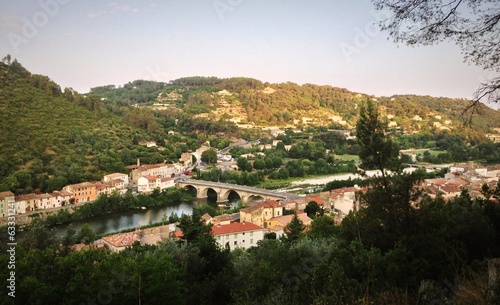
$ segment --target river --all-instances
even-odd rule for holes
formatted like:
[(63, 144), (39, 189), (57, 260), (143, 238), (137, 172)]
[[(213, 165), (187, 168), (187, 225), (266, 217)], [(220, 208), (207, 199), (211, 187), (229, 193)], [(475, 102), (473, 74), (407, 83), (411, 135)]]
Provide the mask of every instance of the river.
[[(190, 203), (182, 203), (176, 206), (171, 206), (155, 207), (144, 210), (140, 209), (127, 211), (119, 213), (79, 221), (75, 221), (70, 223), (58, 226), (55, 229), (55, 233), (56, 237), (60, 238), (65, 236), (68, 229), (72, 228), (78, 233), (84, 224), (88, 223), (97, 235), (108, 234), (149, 224), (161, 222), (164, 216), (169, 216), (173, 213), (181, 216), (182, 214), (191, 215), (195, 206), (200, 204), (209, 203), (212, 207), (217, 207), (217, 203), (201, 199), (197, 199)], [(238, 201), (233, 199), (230, 203), (232, 207), (237, 206)]]

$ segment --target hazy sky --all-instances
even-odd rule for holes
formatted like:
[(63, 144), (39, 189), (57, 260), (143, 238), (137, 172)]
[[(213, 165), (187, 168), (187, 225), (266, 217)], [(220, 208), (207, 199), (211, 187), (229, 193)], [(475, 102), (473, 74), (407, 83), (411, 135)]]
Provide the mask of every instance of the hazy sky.
[(71, 87), (84, 94), (92, 87), (110, 84), (121, 85), (137, 79), (167, 81), (186, 76), (251, 77), (270, 82), (312, 83), (346, 88), (353, 91), (382, 96), (410, 93), (424, 95), (471, 98), (479, 83), (491, 77), (490, 73), (464, 63), (459, 49), (453, 44), (411, 48), (393, 43), (373, 25), (379, 20), (390, 15), (375, 11), (369, 0), (332, 0), (328, 1), (258, 0), (79, 1), (75, 0), (0, 0), (0, 57), (10, 54), (32, 72), (48, 76), (63, 87)]

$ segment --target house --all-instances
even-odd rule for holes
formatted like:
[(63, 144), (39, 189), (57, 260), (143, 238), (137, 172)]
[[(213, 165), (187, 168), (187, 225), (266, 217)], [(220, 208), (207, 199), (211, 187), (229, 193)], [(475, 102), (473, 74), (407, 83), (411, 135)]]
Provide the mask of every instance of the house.
[(122, 251), (128, 247), (132, 246), (136, 241), (139, 241), (139, 235), (137, 230), (133, 232), (122, 233), (110, 235), (106, 236), (102, 238), (102, 242), (108, 247), (110, 251), (114, 252), (118, 252)]
[(114, 173), (103, 176), (102, 182), (110, 182), (118, 180), (121, 180), (124, 188), (128, 187), (129, 181), (129, 177), (127, 174), (119, 173)]
[(147, 141), (145, 142), (140, 142), (139, 145), (142, 145), (148, 147), (148, 148), (153, 147), (157, 147), (157, 146), (156, 142), (152, 141)]
[(39, 209), (39, 203), (36, 194), (32, 193), (28, 194), (24, 194), (19, 196), (15, 196), (15, 202), (17, 207), (20, 211), (20, 213), (28, 212), (32, 212)]
[(273, 137), (276, 137), (280, 135), (284, 135), (286, 132), (284, 130), (278, 129), (272, 129), (270, 132)]
[(83, 203), (93, 201), (97, 198), (97, 193), (96, 184), (94, 183), (88, 182), (84, 182), (82, 183), (75, 184), (64, 186), (63, 190), (70, 192), (73, 194), (73, 198), (75, 203)]
[[(27, 212), (27, 202), (20, 197), (22, 196), (16, 196), (15, 199), (16, 214), (23, 214)], [(1, 198), (0, 200), (1, 202)]]
[(212, 222), (212, 216), (211, 216), (207, 213), (204, 214), (200, 217), (202, 221), (206, 224), (211, 224)]
[(174, 179), (167, 177), (160, 179), (160, 186), (159, 184), (160, 191), (161, 191), (167, 188), (175, 187), (175, 183)]
[(282, 142), (282, 140), (273, 140), (272, 142), (272, 146), (275, 147), (276, 147), (278, 143)]
[(143, 193), (149, 193), (158, 188), (161, 192), (164, 189), (175, 186), (175, 182), (174, 179), (167, 177), (161, 178), (158, 176), (145, 176), (139, 178), (137, 183), (138, 191), (138, 192)]
[(50, 194), (44, 193), (45, 194), (40, 194), (36, 195), (36, 196), (38, 200), (38, 208), (41, 209), (47, 209), (52, 207), (52, 197)]
[(241, 209), (240, 212), (240, 221), (252, 223), (262, 227), (266, 227), (266, 221), (274, 217), (283, 216), (283, 205), (275, 200), (266, 200), (261, 202), (260, 202), (253, 206)]
[(263, 240), (266, 232), (266, 229), (252, 223), (244, 222), (231, 222), (231, 223), (222, 225), (222, 224), (212, 226), (212, 233), (217, 243), (223, 247), (228, 245), (231, 250), (238, 248), (248, 249), (253, 246), (256, 246), (258, 241)]
[(69, 192), (62, 190), (60, 191), (53, 191), (51, 194), (52, 200), (51, 198), (52, 203), (52, 207), (56, 208), (57, 207), (66, 206), (64, 205), (69, 204), (72, 194)]
[(227, 214), (222, 214), (224, 215), (219, 215), (212, 218), (211, 221), (214, 225), (225, 225), (229, 224), (233, 221), (233, 217), (231, 215)]
[[(295, 215), (282, 215), (284, 216), (274, 217), (267, 221), (267, 228), (269, 228), (274, 232), (275, 232), (277, 238), (281, 237), (284, 233), (284, 229), (292, 220), (294, 216)], [(302, 212), (298, 212), (297, 216), (302, 223), (304, 224), (306, 228), (309, 228), (312, 222), (312, 219)]]
[(137, 182), (138, 192), (141, 193), (147, 193), (152, 192), (155, 188), (159, 188), (159, 186), (161, 182), (161, 178), (157, 176), (143, 176), (138, 178)]
[(9, 214), (9, 204), (11, 205), (10, 208), (12, 208), (12, 204), (15, 204), (15, 197), (13, 193), (9, 191), (3, 191), (5, 192), (0, 192), (0, 210), (2, 214), (2, 217), (7, 217)]
[(315, 201), (319, 206), (323, 207), (325, 202), (324, 201), (324, 200), (317, 196), (310, 196), (306, 198), (310, 201), (308, 202)]
[(491, 165), (493, 166), (488, 166), (487, 169), (486, 177), (491, 178), (493, 178), (500, 177), (500, 165)]
[(130, 166), (131, 171), (130, 176), (133, 183), (137, 185), (139, 177), (152, 176), (158, 176), (159, 178), (163, 178), (170, 177), (174, 174), (179, 173), (181, 166), (177, 167), (173, 164), (157, 163), (159, 164), (146, 164), (135, 166)]
[(339, 215), (340, 219), (343, 219), (349, 212), (358, 210), (360, 206), (359, 205), (359, 201), (356, 195), (356, 192), (360, 191), (360, 188), (356, 186), (352, 187), (346, 187), (338, 189), (331, 190), (330, 194), (330, 198), (329, 202), (331, 210), (337, 212)]

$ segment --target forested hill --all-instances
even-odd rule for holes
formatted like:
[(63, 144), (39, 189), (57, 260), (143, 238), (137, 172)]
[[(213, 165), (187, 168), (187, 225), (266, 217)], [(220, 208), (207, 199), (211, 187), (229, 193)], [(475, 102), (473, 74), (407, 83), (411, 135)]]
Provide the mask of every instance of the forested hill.
[(124, 170), (124, 165), (134, 164), (139, 156), (146, 162), (155, 159), (160, 162), (167, 158), (136, 144), (142, 140), (151, 140), (151, 133), (132, 126), (123, 118), (105, 109), (101, 104), (98, 96), (83, 96), (70, 89), (61, 90), (59, 86), (45, 76), (31, 74), (16, 61), (0, 63), (0, 191), (12, 190), (18, 193), (32, 192), (36, 187), (44, 191), (57, 190), (67, 184), (99, 179), (103, 173)]
[[(173, 112), (183, 112), (187, 114), (219, 120), (232, 121), (240, 124), (273, 125), (283, 126), (290, 125), (296, 126), (310, 124), (329, 126), (354, 126), (357, 119), (359, 105), (369, 98), (377, 100), (385, 115), (389, 115), (389, 122), (407, 131), (430, 132), (434, 129), (445, 129), (460, 126), (462, 110), (468, 105), (469, 100), (426, 96), (406, 95), (398, 95), (390, 97), (375, 97), (341, 88), (324, 85), (286, 83), (272, 84), (249, 78), (186, 77), (166, 83), (138, 80), (119, 87), (112, 85), (92, 88), (90, 92), (105, 98), (104, 104), (110, 109), (119, 112), (117, 108), (127, 105), (149, 106), (155, 109), (167, 109)], [(485, 106), (485, 111), (473, 118), (472, 125), (473, 129), (488, 132), (493, 127), (500, 127), (500, 111), (491, 110)]]

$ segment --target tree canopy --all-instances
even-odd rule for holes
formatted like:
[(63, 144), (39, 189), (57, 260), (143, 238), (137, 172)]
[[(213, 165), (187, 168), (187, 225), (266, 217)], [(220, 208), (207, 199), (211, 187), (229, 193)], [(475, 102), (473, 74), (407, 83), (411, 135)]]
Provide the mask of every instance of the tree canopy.
[[(393, 13), (392, 17), (381, 22), (381, 28), (389, 33), (396, 42), (403, 42), (409, 45), (429, 45), (447, 40), (455, 42), (461, 48), (465, 62), (473, 64), (495, 73), (500, 73), (500, 62), (499, 58), (500, 50), (500, 2), (488, 0), (448, 0), (444, 1), (438, 0), (372, 0), (377, 10), (389, 10)], [(493, 102), (499, 102), (500, 96), (500, 77), (496, 76), (482, 83), (475, 94), (476, 102), (486, 99)]]

